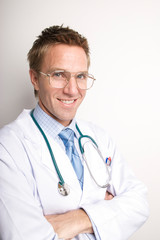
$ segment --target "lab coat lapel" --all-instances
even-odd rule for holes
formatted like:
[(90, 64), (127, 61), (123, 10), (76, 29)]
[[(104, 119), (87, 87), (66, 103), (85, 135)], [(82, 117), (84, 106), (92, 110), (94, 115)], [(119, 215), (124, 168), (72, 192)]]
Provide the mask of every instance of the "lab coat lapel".
[[(38, 129), (30, 116), (30, 110), (24, 110), (20, 116), (19, 119), (23, 119), (23, 123), (25, 121), (26, 124), (24, 124), (25, 128), (23, 128), (24, 133), (26, 141), (26, 143), (30, 149), (30, 152), (32, 156), (39, 164), (43, 164), (46, 168), (54, 174), (56, 175), (57, 181), (58, 183), (58, 177), (47, 146), (42, 135)], [(71, 163), (69, 159), (63, 150), (59, 145), (59, 144), (52, 139), (53, 138), (48, 137), (49, 142), (52, 148), (53, 153), (55, 158), (61, 174), (64, 179), (64, 180), (70, 187), (72, 189), (78, 193), (81, 194), (82, 191), (78, 180)]]

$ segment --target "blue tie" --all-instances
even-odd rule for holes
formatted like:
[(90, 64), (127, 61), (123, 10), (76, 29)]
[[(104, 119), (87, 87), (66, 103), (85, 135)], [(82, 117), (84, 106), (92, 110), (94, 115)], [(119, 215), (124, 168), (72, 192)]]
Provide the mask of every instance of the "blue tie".
[(63, 130), (59, 133), (59, 136), (62, 140), (65, 146), (67, 156), (68, 156), (70, 160), (78, 178), (79, 182), (81, 186), (81, 189), (83, 189), (83, 168), (80, 157), (79, 156), (74, 144), (74, 131), (68, 128), (67, 128)]

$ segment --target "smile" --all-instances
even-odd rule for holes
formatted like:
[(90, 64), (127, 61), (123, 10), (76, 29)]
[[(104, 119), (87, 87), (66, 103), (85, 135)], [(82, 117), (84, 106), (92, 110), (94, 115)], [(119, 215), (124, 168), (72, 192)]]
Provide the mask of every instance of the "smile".
[(60, 100), (59, 98), (60, 101), (66, 104), (71, 104), (76, 100)]

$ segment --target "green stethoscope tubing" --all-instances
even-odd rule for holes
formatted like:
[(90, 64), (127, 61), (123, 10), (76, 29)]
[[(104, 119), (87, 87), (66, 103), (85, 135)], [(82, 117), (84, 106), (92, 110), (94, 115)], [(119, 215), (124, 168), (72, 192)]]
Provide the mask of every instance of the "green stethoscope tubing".
[[(34, 110), (35, 109), (33, 109), (30, 114), (34, 122), (38, 128), (42, 135), (45, 141), (51, 156), (52, 160), (53, 163), (59, 179), (60, 180), (59, 183), (61, 188), (66, 192), (69, 190), (66, 190), (68, 187), (63, 178), (61, 174), (57, 164), (52, 150), (48, 140), (44, 132), (36, 120), (33, 114)], [(99, 152), (98, 146), (94, 139), (91, 137), (87, 135), (83, 135), (79, 128), (77, 124), (76, 123), (76, 128), (78, 131), (80, 135), (79, 139), (78, 140), (80, 151), (83, 156), (84, 157), (89, 171), (96, 184), (100, 187), (104, 188), (107, 187), (108, 184), (101, 186), (97, 183), (88, 166), (85, 156), (84, 151), (84, 147), (83, 149), (82, 144), (81, 142), (82, 138), (88, 138), (93, 142), (97, 149), (101, 157), (102, 158), (103, 158), (100, 151)], [(60, 193), (63, 195), (67, 195), (70, 193), (64, 194)], [(107, 170), (108, 172), (108, 169)]]
[[(65, 183), (63, 178), (61, 174), (57, 164), (52, 150), (49, 142), (44, 132), (36, 120), (33, 114), (34, 110), (34, 108), (31, 112), (31, 116), (34, 122), (38, 128), (42, 135), (45, 141), (51, 156), (52, 160), (53, 163), (58, 176), (60, 181), (59, 183), (60, 185), (64, 185), (64, 183)], [(76, 123), (76, 127), (80, 135), (79, 139), (78, 140), (79, 145), (81, 153), (83, 154), (84, 152), (84, 148), (83, 148), (81, 143), (81, 139), (85, 137), (91, 139), (92, 142), (98, 147), (95, 141), (94, 140), (94, 139), (87, 135), (83, 135), (79, 128), (77, 124)]]
[(80, 135), (79, 140), (78, 138), (79, 147), (82, 155), (83, 153), (84, 155), (84, 148), (82, 146), (81, 142), (82, 138), (89, 138), (96, 146), (98, 149), (98, 146), (96, 142), (95, 142), (93, 138), (87, 135), (83, 135), (79, 128), (77, 124), (76, 123), (76, 128), (78, 131)]
[(54, 166), (60, 181), (59, 184), (62, 185), (65, 183), (63, 178), (61, 174), (57, 164), (52, 150), (48, 140), (44, 132), (36, 120), (33, 114), (34, 110), (34, 108), (31, 112), (31, 116), (34, 122), (38, 128), (42, 135), (45, 141), (51, 156)]

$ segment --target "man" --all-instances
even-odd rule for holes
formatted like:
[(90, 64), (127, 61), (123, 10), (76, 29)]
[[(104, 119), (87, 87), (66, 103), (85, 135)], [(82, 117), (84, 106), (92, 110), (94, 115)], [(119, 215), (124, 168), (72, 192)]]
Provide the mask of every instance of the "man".
[[(148, 216), (148, 207), (146, 199), (146, 189), (142, 183), (137, 180), (132, 172), (117, 151), (109, 136), (100, 128), (92, 124), (77, 120), (75, 117), (77, 110), (84, 98), (88, 89), (92, 87), (95, 79), (88, 73), (90, 61), (88, 42), (83, 36), (71, 29), (60, 26), (54, 26), (44, 30), (35, 42), (28, 54), (31, 81), (34, 87), (35, 94), (38, 98), (38, 103), (34, 110), (24, 110), (14, 122), (1, 129), (0, 136), (0, 240), (24, 240), (80, 239), (123, 240), (128, 239), (146, 220)], [(81, 131), (90, 138), (84, 138), (83, 144), (86, 152), (86, 161), (78, 145), (81, 137)], [(101, 161), (95, 149), (96, 144), (98, 145), (103, 157), (108, 159), (107, 163), (108, 167), (100, 165), (107, 165)], [(92, 143), (87, 139), (94, 139)], [(53, 167), (55, 160), (57, 167)], [(107, 179), (110, 174), (109, 183)]]

